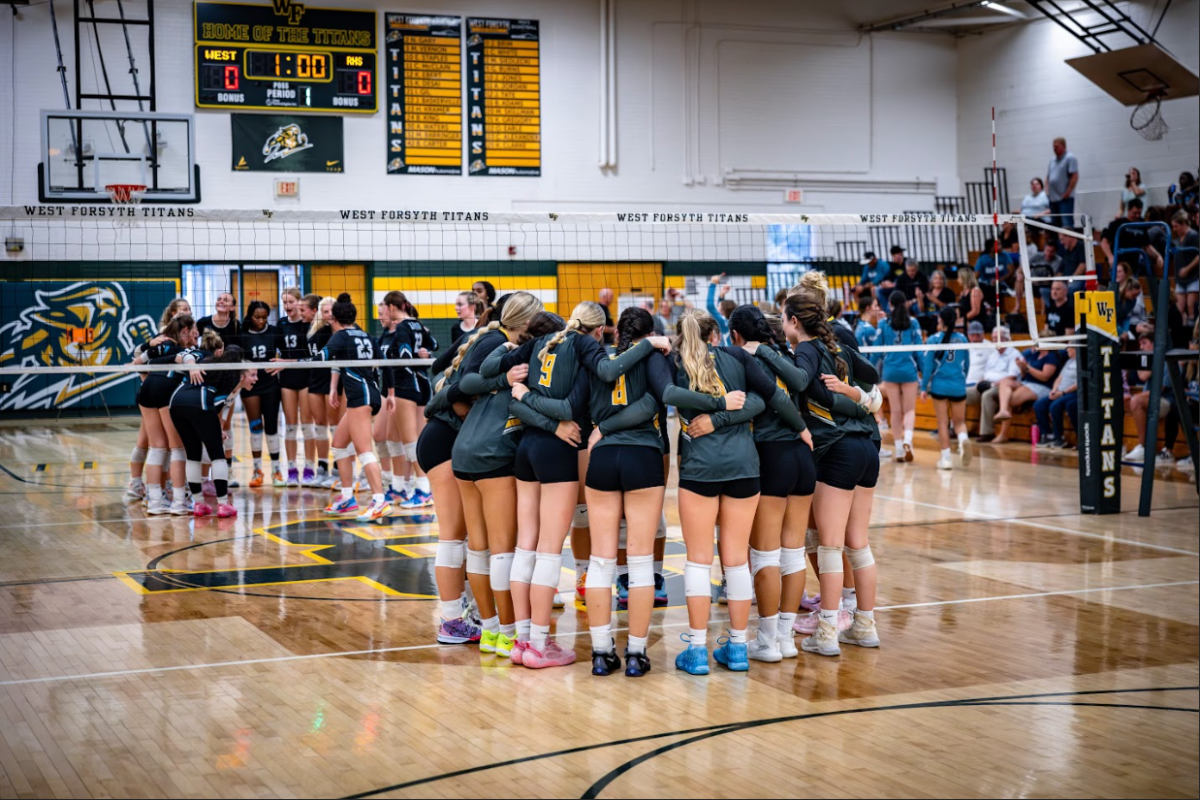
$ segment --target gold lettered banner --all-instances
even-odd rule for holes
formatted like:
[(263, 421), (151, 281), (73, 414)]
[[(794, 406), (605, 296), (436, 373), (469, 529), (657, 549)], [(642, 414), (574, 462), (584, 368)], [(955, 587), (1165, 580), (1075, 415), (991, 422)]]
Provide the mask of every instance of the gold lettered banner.
[(238, 171), (314, 172), (339, 173), (344, 172), (344, 143), (342, 118), (295, 115), (232, 114), (232, 170)]

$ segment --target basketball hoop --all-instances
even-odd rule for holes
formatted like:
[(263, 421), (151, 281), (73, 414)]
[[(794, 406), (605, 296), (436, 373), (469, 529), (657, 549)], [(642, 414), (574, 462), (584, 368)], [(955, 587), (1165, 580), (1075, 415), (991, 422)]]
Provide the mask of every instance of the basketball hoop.
[(1150, 141), (1159, 141), (1169, 131), (1169, 127), (1161, 117), (1161, 104), (1162, 96), (1160, 92), (1147, 94), (1145, 101), (1137, 105), (1130, 118), (1130, 126), (1143, 138)]
[[(140, 204), (147, 187), (139, 184), (110, 184), (105, 187), (112, 203), (116, 205), (131, 208)], [(117, 225), (121, 227), (137, 227), (136, 211), (121, 212), (116, 218)]]

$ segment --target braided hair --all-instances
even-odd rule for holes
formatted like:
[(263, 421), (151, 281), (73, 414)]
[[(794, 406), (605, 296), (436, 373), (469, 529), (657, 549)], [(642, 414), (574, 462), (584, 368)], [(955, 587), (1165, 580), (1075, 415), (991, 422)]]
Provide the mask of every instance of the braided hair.
[(622, 312), (616, 326), (617, 338), (616, 350), (618, 354), (625, 352), (631, 347), (636, 340), (654, 334), (655, 330), (652, 316), (646, 309), (631, 307)]

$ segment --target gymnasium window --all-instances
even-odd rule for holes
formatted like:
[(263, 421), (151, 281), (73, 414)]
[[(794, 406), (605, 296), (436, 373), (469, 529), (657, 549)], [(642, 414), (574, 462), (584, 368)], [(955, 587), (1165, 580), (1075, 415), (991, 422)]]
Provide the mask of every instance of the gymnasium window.
[(814, 254), (812, 235), (812, 227), (807, 225), (770, 225), (767, 229), (768, 288), (767, 299), (772, 302), (778, 290), (789, 288), (797, 282), (800, 276), (812, 268), (812, 261)]

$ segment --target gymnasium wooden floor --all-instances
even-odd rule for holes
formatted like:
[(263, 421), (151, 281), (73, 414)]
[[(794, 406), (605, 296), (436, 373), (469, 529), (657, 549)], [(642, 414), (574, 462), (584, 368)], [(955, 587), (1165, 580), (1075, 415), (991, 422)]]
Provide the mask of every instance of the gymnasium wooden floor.
[[(398, 518), (385, 527), (327, 522), (318, 512), (326, 497), (303, 490), (240, 490), (237, 520), (153, 519), (121, 499), (133, 429), (119, 422), (0, 429), (0, 740), (0, 797), (393, 797), (946, 796), (1197, 797), (1198, 791), (1199, 506), (1193, 485), (1176, 477), (1157, 482), (1153, 518), (1136, 517), (1137, 481), (1126, 469), (1124, 515), (1081, 517), (1074, 458), (1041, 456), (1035, 467), (1026, 447), (986, 448), (968, 472), (936, 473), (931, 439), (921, 434), (916, 465), (884, 464), (871, 535), (881, 578), (879, 650), (845, 649), (839, 660), (807, 656), (736, 675), (716, 669), (708, 679), (680, 675), (672, 666), (687, 619), (679, 606), (655, 613), (650, 652), (655, 671), (643, 680), (591, 677), (585, 666), (540, 672), (514, 669), (473, 649), (433, 644), (432, 518)], [(589, 648), (585, 618), (569, 608), (555, 618), (558, 637), (585, 659)], [(684, 559), (671, 491), (668, 569), (681, 572)], [(682, 578), (671, 578), (673, 605), (682, 603)], [(723, 609), (714, 605), (713, 635), (723, 631)]]

